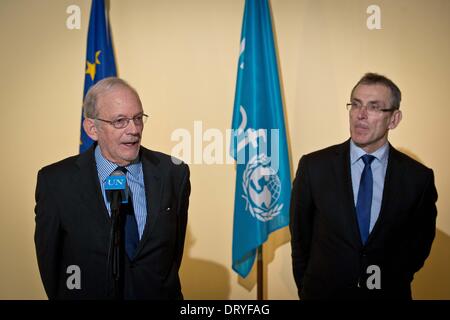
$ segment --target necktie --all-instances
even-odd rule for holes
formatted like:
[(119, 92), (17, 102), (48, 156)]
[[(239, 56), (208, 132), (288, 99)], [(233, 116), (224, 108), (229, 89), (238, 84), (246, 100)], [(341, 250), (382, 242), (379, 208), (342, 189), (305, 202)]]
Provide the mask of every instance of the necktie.
[[(139, 242), (139, 236), (137, 222), (134, 212), (131, 193), (129, 193), (128, 198), (128, 203), (122, 204), (121, 209), (121, 215), (125, 217), (124, 222), (124, 230), (125, 250), (130, 260), (134, 258), (135, 253), (137, 246)], [(126, 174), (127, 169), (123, 167), (119, 167), (117, 168)]]
[(365, 244), (367, 240), (369, 234), (371, 209), (373, 190), (373, 177), (371, 168), (371, 164), (375, 157), (367, 154), (361, 157), (365, 165), (362, 173), (359, 188), (356, 209), (359, 227), (362, 243)]

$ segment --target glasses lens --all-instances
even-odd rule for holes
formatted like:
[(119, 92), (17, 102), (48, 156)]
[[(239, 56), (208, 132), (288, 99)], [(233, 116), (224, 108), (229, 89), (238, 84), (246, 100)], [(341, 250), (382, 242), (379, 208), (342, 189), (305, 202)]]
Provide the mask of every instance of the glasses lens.
[(113, 122), (113, 126), (118, 129), (119, 129), (123, 128), (127, 126), (129, 122), (129, 119), (127, 118), (122, 118), (118, 119), (114, 121)]
[(143, 114), (143, 115), (135, 117), (134, 120), (135, 124), (137, 125), (141, 125), (145, 123), (146, 123), (148, 116), (145, 114)]
[(143, 120), (143, 116), (141, 115), (142, 116), (137, 116), (133, 118), (133, 121), (136, 126), (142, 126), (144, 122)]

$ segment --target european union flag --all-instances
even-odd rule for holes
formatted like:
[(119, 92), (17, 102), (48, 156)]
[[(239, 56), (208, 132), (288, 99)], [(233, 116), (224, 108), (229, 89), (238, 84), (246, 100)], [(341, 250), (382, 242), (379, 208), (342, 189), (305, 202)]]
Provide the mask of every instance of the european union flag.
[[(112, 42), (107, 14), (105, 6), (104, 0), (92, 0), (88, 34), (86, 60), (86, 64), (85, 79), (83, 99), (91, 86), (104, 78), (112, 76), (116, 76), (116, 69)], [(82, 113), (81, 124), (80, 153), (85, 151), (91, 146), (93, 142), (85, 132), (82, 124), (85, 116)]]
[(273, 39), (270, 8), (267, 0), (246, 0), (243, 21), (235, 100), (232, 124), (232, 137), (231, 154), (237, 162), (233, 238), (232, 267), (241, 277), (246, 277), (253, 265), (257, 248), (266, 241), (270, 233), (289, 224), (289, 208), (291, 188), (291, 179), (282, 103), (279, 82), (276, 53)]

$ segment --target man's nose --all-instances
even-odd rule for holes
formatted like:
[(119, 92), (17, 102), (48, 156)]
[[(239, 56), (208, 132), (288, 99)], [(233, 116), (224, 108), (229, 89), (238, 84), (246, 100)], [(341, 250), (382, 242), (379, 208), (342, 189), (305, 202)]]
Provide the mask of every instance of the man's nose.
[(367, 118), (368, 114), (368, 109), (366, 105), (358, 109), (357, 114), (358, 119), (363, 119)]

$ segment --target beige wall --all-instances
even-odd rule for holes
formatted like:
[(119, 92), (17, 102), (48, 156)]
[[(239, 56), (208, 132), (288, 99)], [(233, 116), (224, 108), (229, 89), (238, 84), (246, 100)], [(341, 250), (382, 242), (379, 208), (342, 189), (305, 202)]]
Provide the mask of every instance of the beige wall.
[[(342, 141), (348, 137), (348, 122), (345, 107), (352, 86), (365, 71), (384, 73), (398, 83), (403, 93), (403, 122), (389, 136), (394, 145), (434, 169), (439, 196), (438, 231), (431, 255), (414, 284), (414, 295), (419, 298), (450, 298), (450, 219), (448, 151), (450, 110), (448, 103), (450, 76), (450, 0), (399, 0), (395, 1), (331, 0), (271, 0), (276, 30), (293, 170), (302, 154)], [(2, 123), (0, 127), (2, 140), (1, 166), (4, 170), (0, 191), (0, 299), (45, 299), (36, 264), (33, 241), (34, 223), (34, 192), (37, 170), (47, 164), (77, 153), (83, 83), (86, 39), (90, 0), (0, 0), (0, 88)], [(228, 129), (231, 122), (244, 0), (131, 0), (127, 1), (111, 0), (110, 13), (119, 74), (136, 87), (151, 118), (144, 132), (143, 145), (169, 153), (175, 144), (169, 137), (176, 128), (185, 128), (193, 132), (194, 120), (202, 120), (204, 130), (211, 128)], [(186, 249), (181, 273), (186, 299), (252, 299), (256, 297), (255, 273), (243, 281), (231, 269), (232, 216), (235, 178), (233, 165), (206, 165), (192, 164), (192, 191)], [(297, 299), (291, 268), (289, 234), (285, 228), (271, 236), (265, 252), (267, 270), (265, 296), (270, 299)], [(71, 4), (79, 5), (82, 13), (81, 30), (69, 30), (65, 27), (66, 9)], [(375, 3), (381, 7), (382, 29), (370, 31), (366, 26), (367, 6)]]

